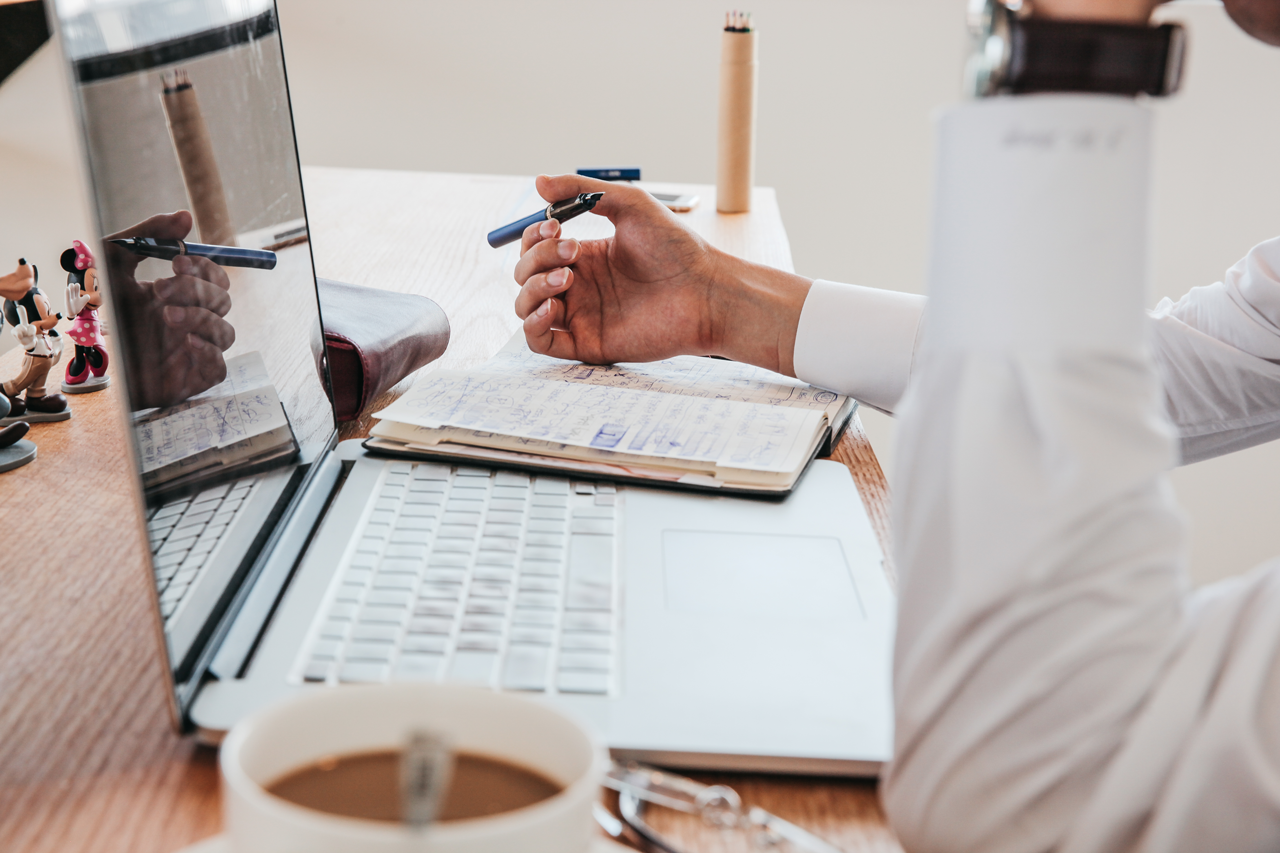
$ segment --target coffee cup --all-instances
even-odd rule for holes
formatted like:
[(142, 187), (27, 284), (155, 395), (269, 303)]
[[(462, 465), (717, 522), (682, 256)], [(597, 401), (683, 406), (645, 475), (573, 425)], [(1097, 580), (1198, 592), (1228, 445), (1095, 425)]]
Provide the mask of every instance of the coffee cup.
[[(233, 853), (491, 853), (498, 850), (525, 853), (586, 853), (595, 834), (592, 813), (609, 760), (599, 739), (574, 718), (529, 698), (458, 685), (397, 684), (314, 690), (258, 712), (236, 725), (222, 744), (220, 760), (226, 833)], [(553, 783), (559, 791), (533, 805), (483, 817), (436, 822), (420, 829), (403, 824), (343, 816), (301, 806), (273, 794), (267, 788), (300, 769), (345, 756), (401, 750), (413, 733), (425, 731), (444, 737), (457, 752), (486, 757), (533, 771)]]

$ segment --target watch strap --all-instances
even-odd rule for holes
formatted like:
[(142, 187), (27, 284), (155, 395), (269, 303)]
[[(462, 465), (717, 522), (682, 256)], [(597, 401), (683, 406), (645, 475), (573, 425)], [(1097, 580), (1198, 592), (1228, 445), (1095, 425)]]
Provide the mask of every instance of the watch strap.
[(1185, 32), (1178, 24), (1164, 24), (1156, 27), (1029, 18), (1009, 20), (1007, 65), (994, 81), (997, 92), (1011, 94), (1054, 92), (1083, 92), (1125, 95), (1167, 96), (1175, 92), (1180, 84)]

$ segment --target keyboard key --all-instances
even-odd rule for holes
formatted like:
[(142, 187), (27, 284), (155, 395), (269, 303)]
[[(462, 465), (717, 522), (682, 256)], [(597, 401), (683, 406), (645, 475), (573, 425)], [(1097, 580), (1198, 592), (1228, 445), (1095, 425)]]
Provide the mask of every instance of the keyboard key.
[(305, 668), (303, 675), (304, 681), (308, 682), (319, 683), (326, 681), (333, 669), (334, 665), (332, 661), (324, 660), (311, 660)]
[(454, 682), (488, 685), (492, 683), (499, 656), (494, 652), (470, 650), (459, 650), (454, 656), (447, 673), (446, 680)]
[(499, 649), (501, 642), (501, 634), (482, 632), (464, 632), (459, 634), (457, 646), (459, 650), (474, 650), (495, 652)]
[(524, 521), (524, 513), (521, 511), (514, 511), (496, 510), (488, 513), (486, 517), (486, 522), (494, 524), (506, 524), (518, 526), (522, 525)]
[(349, 662), (343, 664), (338, 675), (339, 681), (346, 683), (373, 683), (386, 681), (390, 672), (390, 668), (387, 664), (367, 662)]
[(421, 505), (431, 505), (437, 507), (443, 504), (444, 500), (443, 494), (433, 491), (429, 492), (425, 491), (413, 491), (408, 494), (405, 500), (405, 507), (402, 509), (407, 510), (410, 506)]
[(380, 663), (388, 663), (395, 649), (391, 643), (369, 642), (351, 642), (346, 647), (344, 656), (346, 661), (362, 661)]
[(171, 584), (185, 586), (192, 582), (198, 572), (198, 567), (189, 568), (185, 568), (186, 564), (184, 561), (183, 567), (178, 570), (171, 580)]
[(466, 580), (467, 576), (465, 569), (453, 568), (429, 568), (423, 574), (423, 581), (436, 584), (461, 584)]
[(573, 631), (565, 631), (561, 634), (560, 646), (562, 650), (573, 651), (611, 652), (612, 638), (609, 634), (590, 633)]
[(560, 598), (557, 594), (542, 592), (528, 592), (520, 591), (516, 597), (516, 603), (519, 608), (558, 609), (560, 602)]
[(531, 609), (517, 608), (513, 611), (512, 620), (513, 625), (519, 625), (549, 627), (555, 627), (558, 613), (554, 610)]
[[(478, 511), (472, 512), (466, 512), (452, 511), (446, 508), (441, 520), (443, 525), (458, 525), (468, 527), (479, 527), (483, 517), (482, 513)], [(442, 531), (446, 528), (441, 527)]]
[(527, 560), (542, 560), (554, 562), (558, 562), (564, 560), (565, 552), (562, 547), (528, 546), (524, 549), (524, 558)]
[(530, 519), (528, 523), (528, 529), (530, 533), (550, 533), (563, 535), (567, 527), (566, 522), (562, 520), (546, 519)]
[(419, 481), (426, 481), (431, 480), (447, 482), (450, 478), (450, 466), (434, 463), (419, 463), (414, 466), (412, 473), (413, 479)]
[(553, 642), (555, 636), (553, 628), (530, 626), (514, 626), (510, 633), (510, 640), (513, 645), (518, 643), (550, 646)]
[(573, 509), (573, 518), (598, 518), (611, 519), (615, 517), (614, 509), (610, 507), (593, 506), (585, 507), (578, 506)]
[(179, 565), (186, 558), (187, 550), (182, 550), (159, 554), (153, 561), (154, 568), (158, 570)]
[[(495, 598), (484, 598), (476, 599), (468, 599), (465, 610), (466, 614), (471, 615), (476, 614), (491, 617), (499, 617), (498, 626), (492, 630), (500, 630), (506, 614), (509, 608), (506, 600)], [(491, 629), (475, 629), (479, 630), (489, 630)]]
[(357, 552), (372, 553), (376, 554), (381, 552), (384, 542), (382, 538), (365, 536), (360, 541), (357, 545)]
[(411, 592), (400, 590), (372, 590), (368, 596), (365, 603), (372, 605), (390, 605), (403, 608), (413, 605), (414, 597)]
[(611, 507), (615, 505), (616, 501), (616, 495), (608, 494), (596, 494), (594, 501), (596, 506), (604, 506)]
[(610, 614), (589, 612), (564, 613), (563, 627), (565, 631), (576, 631), (600, 633), (610, 633), (612, 629), (612, 618)]
[(612, 610), (612, 591), (611, 587), (582, 583), (576, 583), (570, 582), (565, 601), (566, 610), (583, 611), (601, 611), (606, 612)]
[(570, 532), (574, 534), (605, 535), (612, 535), (614, 531), (614, 524), (613, 520), (586, 518), (575, 518), (570, 524)]
[(392, 534), (391, 544), (431, 544), (431, 534), (430, 530), (402, 530), (396, 529)]
[(493, 500), (504, 499), (524, 500), (530, 491), (527, 485), (513, 486), (495, 484), (492, 490), (492, 496)]
[(189, 512), (184, 515), (180, 524), (184, 525), (195, 524), (201, 524), (207, 522), (213, 517), (214, 513), (212, 509), (199, 512)]
[[(518, 538), (510, 538), (485, 536), (480, 538), (479, 547), (487, 551), (503, 551), (516, 552), (519, 546)], [(559, 542), (545, 543), (559, 545)]]
[(405, 461), (390, 462), (387, 468), (390, 474), (395, 476), (410, 475), (414, 469), (414, 463)]
[[(408, 618), (408, 607), (397, 607), (371, 606), (367, 605), (360, 612), (360, 625), (365, 626), (378, 626), (378, 630), (389, 630), (391, 639), (395, 639), (400, 627)], [(361, 637), (359, 627), (353, 635), (356, 639), (373, 639), (370, 637)]]
[(556, 680), (557, 688), (560, 692), (590, 694), (607, 694), (609, 687), (609, 674), (604, 672), (576, 671), (571, 670), (559, 672)]
[(603, 483), (596, 483), (596, 494), (616, 494), (616, 488), (613, 484)]
[(479, 581), (488, 581), (506, 584), (510, 584), (515, 579), (515, 573), (514, 569), (495, 566), (477, 565), (472, 574), (473, 579)]
[(505, 619), (503, 615), (496, 616), (492, 615), (473, 615), (469, 610), (468, 615), (464, 617), (460, 627), (461, 633), (459, 638), (469, 636), (471, 632), (484, 632), (500, 636), (505, 626)]
[(445, 512), (460, 512), (479, 513), (483, 514), (485, 510), (485, 503), (482, 496), (457, 497), (451, 493), (445, 505)]
[(351, 603), (358, 603), (362, 598), (366, 587), (362, 584), (349, 584), (345, 583), (340, 586), (336, 595), (336, 600), (340, 602)]
[(593, 483), (587, 482), (574, 483), (573, 489), (574, 493), (580, 495), (595, 495), (595, 487)]
[(204, 523), (196, 524), (190, 524), (185, 522), (173, 530), (171, 537), (175, 539), (181, 539), (191, 537), (199, 537), (205, 527)]
[(418, 597), (420, 600), (425, 599), (432, 599), (451, 600), (455, 601), (461, 597), (462, 589), (460, 585), (430, 584), (424, 584), (418, 591)]
[(530, 485), (531, 479), (529, 475), (524, 473), (503, 471), (495, 472), (493, 481), (496, 488), (505, 486), (512, 487), (516, 487), (527, 491)]
[(522, 591), (560, 593), (561, 582), (558, 577), (532, 574), (521, 574), (518, 588)]
[(161, 548), (157, 555), (162, 556), (181, 552), (184, 555), (195, 543), (197, 537), (191, 536), (180, 539), (169, 539)]
[(510, 596), (511, 590), (509, 585), (486, 582), (481, 583), (477, 582), (472, 582), (469, 592), (469, 599), (483, 598), (498, 599), (505, 599)]
[(355, 605), (346, 603), (335, 603), (330, 608), (329, 617), (333, 619), (339, 619), (354, 620), (357, 609)]
[(352, 625), (349, 621), (328, 620), (321, 630), (320, 635), (323, 639), (327, 639), (339, 641), (344, 641), (347, 637), (351, 629)]
[(374, 574), (372, 570), (352, 568), (346, 571), (343, 578), (344, 583), (366, 586), (372, 581)]
[(569, 495), (569, 481), (557, 478), (539, 477), (534, 480), (533, 491), (537, 494), (546, 494)]
[(550, 648), (539, 645), (513, 645), (508, 648), (504, 661), (501, 686), (506, 689), (537, 691), (546, 691), (549, 681), (548, 667), (550, 656)]
[(447, 635), (451, 633), (453, 625), (453, 619), (430, 617), (415, 617), (410, 622), (407, 629), (409, 634), (424, 634)]
[(554, 507), (534, 505), (529, 509), (528, 514), (530, 519), (541, 519), (566, 520), (568, 517), (568, 509), (564, 507)]
[(403, 522), (410, 518), (437, 518), (441, 513), (439, 507), (427, 504), (418, 504), (407, 504), (402, 507), (398, 521), (398, 526), (403, 526)]
[(413, 590), (417, 583), (417, 579), (414, 575), (398, 574), (380, 574), (374, 578), (372, 585), (374, 589), (388, 589)]
[(354, 627), (351, 636), (352, 641), (386, 643), (393, 643), (399, 638), (400, 632), (398, 624), (371, 623), (363, 620)]
[(490, 522), (485, 524), (482, 534), (485, 537), (494, 537), (510, 539), (519, 539), (521, 532), (521, 526), (518, 524), (499, 524)]
[(569, 496), (566, 494), (562, 495), (558, 494), (534, 494), (530, 499), (531, 506), (556, 507), (569, 507)]
[(524, 499), (498, 498), (496, 497), (490, 500), (490, 511), (517, 512), (523, 514), (526, 507), (526, 502)]
[(397, 680), (412, 681), (439, 681), (443, 673), (445, 658), (443, 654), (427, 654), (407, 653), (401, 655), (395, 664), (394, 676)]
[(450, 552), (434, 552), (427, 561), (427, 565), (434, 568), (439, 567), (445, 568), (449, 567), (464, 568), (470, 564), (470, 555), (466, 553)]
[(399, 501), (389, 498), (378, 498), (375, 503), (375, 514), (378, 512), (388, 512), (393, 513), (399, 508)]
[(349, 565), (353, 568), (365, 568), (371, 570), (378, 566), (379, 558), (376, 554), (364, 553), (357, 553), (352, 556)]
[(428, 547), (421, 545), (417, 545), (395, 544), (396, 545), (388, 545), (385, 552), (385, 556), (390, 557), (400, 557), (413, 558), (423, 560), (427, 557), (428, 551)]
[(420, 531), (430, 531), (434, 529), (436, 523), (434, 518), (429, 516), (411, 516), (407, 515), (401, 517), (397, 520), (396, 527), (397, 531), (407, 531), (411, 530)]
[(436, 553), (448, 552), (469, 554), (473, 552), (475, 545), (474, 538), (440, 538), (436, 540), (434, 548)]
[(458, 609), (456, 601), (437, 599), (418, 600), (413, 609), (414, 616), (441, 617), (451, 619), (455, 617)]
[[(389, 526), (395, 521), (395, 513), (392, 511), (372, 511), (366, 524), (371, 525), (385, 525)], [(392, 502), (393, 507), (398, 506), (398, 502)]]
[(507, 551), (480, 551), (477, 555), (476, 559), (477, 565), (484, 565), (514, 568), (517, 557), (515, 553)]
[(423, 561), (407, 558), (384, 558), (379, 565), (379, 574), (406, 574), (416, 576), (422, 568)]
[(449, 638), (444, 635), (419, 634), (421, 635), (407, 635), (401, 645), (402, 652), (411, 653), (423, 652), (443, 655), (448, 646)]
[(188, 504), (187, 500), (167, 505), (160, 508), (152, 518), (152, 521), (159, 521), (167, 518), (174, 519), (181, 514)]
[(333, 660), (337, 658), (342, 646), (341, 642), (330, 640), (319, 640), (312, 647), (311, 654), (312, 660)]
[(525, 539), (526, 546), (540, 546), (553, 547), (559, 549), (563, 548), (564, 544), (564, 538), (562, 534), (542, 533), (530, 532)]
[(524, 560), (521, 564), (521, 575), (540, 575), (559, 578), (564, 574), (564, 566), (562, 562), (554, 562), (542, 560)]
[(457, 478), (470, 478), (473, 480), (488, 480), (492, 472), (489, 469), (459, 466), (456, 471)]

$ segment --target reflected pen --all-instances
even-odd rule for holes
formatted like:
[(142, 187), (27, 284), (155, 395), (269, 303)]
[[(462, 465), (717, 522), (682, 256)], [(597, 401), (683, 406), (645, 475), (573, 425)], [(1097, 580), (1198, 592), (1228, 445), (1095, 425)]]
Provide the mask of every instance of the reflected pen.
[(122, 247), (137, 255), (164, 260), (171, 260), (181, 255), (206, 258), (221, 266), (256, 268), (270, 270), (276, 266), (277, 255), (270, 251), (187, 242), (182, 240), (134, 237), (125, 239), (114, 239), (107, 241)]
[(554, 202), (539, 212), (490, 232), (487, 236), (488, 243), (493, 247), (497, 248), (519, 239), (528, 226), (550, 219), (563, 223), (594, 208), (603, 196), (603, 191), (594, 193), (581, 193), (575, 197)]

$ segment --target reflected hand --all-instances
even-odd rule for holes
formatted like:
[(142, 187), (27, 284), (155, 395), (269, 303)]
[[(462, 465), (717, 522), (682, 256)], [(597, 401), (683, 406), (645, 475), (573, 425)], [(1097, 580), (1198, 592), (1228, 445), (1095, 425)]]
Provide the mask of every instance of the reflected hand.
[(643, 189), (575, 176), (538, 177), (537, 191), (550, 202), (585, 192), (605, 192), (592, 214), (605, 215), (615, 224), (615, 234), (607, 239), (582, 241), (559, 239), (560, 224), (552, 220), (530, 226), (523, 235), (522, 255), (514, 274), (522, 288), (515, 305), (531, 350), (550, 356), (598, 364), (657, 360), (684, 353), (712, 353), (710, 289), (721, 256)]
[(173, 276), (150, 281), (137, 281), (135, 271), (142, 258), (108, 240), (136, 236), (160, 239), (184, 239), (192, 228), (192, 215), (186, 211), (156, 216), (104, 239), (107, 278), (123, 332), (120, 336), (130, 381), (131, 406), (136, 410), (174, 405), (225, 380), (227, 367), (222, 353), (235, 342), (235, 330), (224, 318), (231, 308), (230, 283), (225, 271), (207, 259), (179, 256), (172, 261)]

